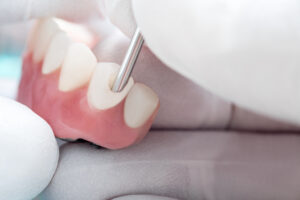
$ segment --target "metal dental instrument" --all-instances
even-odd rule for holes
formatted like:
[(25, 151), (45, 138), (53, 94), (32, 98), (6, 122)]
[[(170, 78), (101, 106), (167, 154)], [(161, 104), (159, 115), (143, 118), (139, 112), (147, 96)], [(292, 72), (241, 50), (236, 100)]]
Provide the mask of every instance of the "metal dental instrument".
[(113, 86), (112, 89), (113, 92), (120, 92), (124, 88), (128, 81), (132, 72), (137, 59), (144, 41), (143, 37), (140, 32), (140, 28), (137, 28), (132, 39), (120, 69)]

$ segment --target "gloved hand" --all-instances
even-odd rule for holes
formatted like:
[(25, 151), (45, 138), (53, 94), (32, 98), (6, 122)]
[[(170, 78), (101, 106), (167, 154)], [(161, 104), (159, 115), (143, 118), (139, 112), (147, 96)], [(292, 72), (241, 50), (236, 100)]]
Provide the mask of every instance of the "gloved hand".
[[(299, 45), (300, 41), (299, 32), (299, 2), (291, 0), (285, 1), (279, 0), (271, 1), (210, 1), (162, 1), (152, 2), (145, 0), (132, 0), (132, 5), (128, 4), (136, 21), (150, 48), (157, 56), (171, 68), (227, 100), (260, 113), (286, 121), (300, 124), (299, 99)], [(117, 25), (122, 24), (122, 19), (127, 25), (128, 19), (114, 17)], [(116, 16), (122, 9), (115, 9), (110, 16)], [(133, 24), (124, 28), (129, 32)]]
[[(44, 193), (44, 197), (50, 199), (82, 199), (80, 195), (92, 195), (90, 199), (109, 198), (127, 194), (150, 194), (187, 199), (199, 199), (202, 195), (208, 199), (216, 199), (220, 198), (235, 199), (250, 197), (248, 192), (252, 189), (257, 194), (251, 199), (273, 199), (277, 191), (285, 199), (292, 199), (298, 195), (295, 189), (299, 179), (296, 172), (296, 164), (292, 165), (287, 162), (295, 163), (299, 161), (292, 155), (297, 155), (298, 137), (289, 135), (257, 135), (221, 131), (218, 133), (197, 131), (192, 133), (188, 131), (152, 133), (142, 144), (123, 151), (110, 152), (105, 150), (97, 150), (86, 145), (68, 144), (62, 151), (61, 163), (52, 184)], [(158, 94), (161, 100), (161, 108), (153, 127), (162, 128), (196, 129), (205, 128), (257, 130), (283, 130), (298, 129), (244, 110), (211, 94), (194, 83), (171, 70), (158, 60), (146, 46), (134, 73), (135, 79), (139, 79), (153, 88)], [(99, 59), (106, 61), (120, 62), (129, 39), (116, 32), (100, 42), (95, 51)], [(74, 168), (73, 162), (80, 158), (84, 159)], [(270, 189), (270, 184), (275, 184), (278, 179), (282, 182)], [(124, 158), (124, 164), (116, 163), (110, 160), (118, 161)], [(283, 181), (281, 174), (287, 174), (287, 178)], [(82, 183), (86, 183), (86, 187), (91, 190), (84, 190)], [(171, 165), (165, 166), (165, 161), (170, 161)], [(93, 176), (95, 181), (88, 179), (89, 175)], [(232, 177), (226, 177), (231, 175), (228, 170), (232, 170)], [(147, 45), (149, 39), (145, 34)], [(63, 181), (72, 182), (72, 184), (67, 184)], [(259, 169), (261, 169), (261, 173), (267, 175), (261, 176)], [(112, 170), (110, 174), (106, 174), (108, 170)], [(144, 175), (148, 170), (150, 175)], [(273, 158), (274, 153), (279, 157)], [(101, 186), (100, 180), (105, 181)], [(112, 180), (111, 186), (107, 183)], [(112, 179), (117, 174), (118, 178)], [(56, 15), (55, 11), (50, 15)], [(76, 185), (80, 184), (80, 190)], [(130, 163), (141, 163), (136, 165)], [(86, 178), (80, 175), (85, 174)], [(113, 45), (113, 41), (118, 41)], [(66, 159), (69, 155), (71, 159)], [(203, 180), (202, 184), (199, 180)]]

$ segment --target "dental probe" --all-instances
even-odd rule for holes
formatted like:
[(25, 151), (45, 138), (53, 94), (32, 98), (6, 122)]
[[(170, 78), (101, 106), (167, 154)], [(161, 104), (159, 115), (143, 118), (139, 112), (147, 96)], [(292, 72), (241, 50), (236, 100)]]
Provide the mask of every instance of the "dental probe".
[(120, 92), (124, 88), (128, 81), (130, 77), (137, 59), (144, 41), (143, 37), (140, 32), (140, 28), (137, 28), (132, 39), (123, 61), (119, 72), (112, 88), (113, 93), (114, 92)]

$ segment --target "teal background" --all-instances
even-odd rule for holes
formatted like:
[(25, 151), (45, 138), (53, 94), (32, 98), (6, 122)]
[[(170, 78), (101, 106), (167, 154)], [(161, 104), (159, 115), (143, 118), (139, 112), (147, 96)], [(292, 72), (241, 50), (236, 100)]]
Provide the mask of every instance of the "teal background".
[(1, 54), (0, 55), (0, 79), (3, 78), (15, 79), (19, 79), (21, 75), (21, 69), (22, 57), (20, 54), (14, 53), (3, 53)]

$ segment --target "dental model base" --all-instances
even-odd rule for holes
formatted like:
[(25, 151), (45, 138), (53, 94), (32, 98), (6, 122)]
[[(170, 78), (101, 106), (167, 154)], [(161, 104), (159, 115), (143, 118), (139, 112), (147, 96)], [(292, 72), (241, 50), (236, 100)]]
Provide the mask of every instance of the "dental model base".
[[(23, 70), (18, 95), (18, 100), (29, 107), (48, 122), (53, 129), (55, 136), (64, 139), (72, 140), (83, 139), (95, 144), (112, 149), (117, 149), (129, 146), (141, 140), (147, 133), (153, 121), (159, 106), (159, 101), (157, 96), (150, 88), (143, 84), (137, 83), (129, 76), (122, 79), (118, 92), (111, 91), (113, 86), (118, 72), (122, 72), (119, 65), (112, 63), (97, 62), (96, 57), (90, 49), (94, 46), (96, 42), (93, 36), (86, 31), (84, 31), (77, 25), (51, 18), (39, 20), (30, 37), (27, 50), (23, 60)], [(135, 62), (131, 62), (125, 66), (132, 68)], [(138, 51), (133, 55), (138, 55)]]

